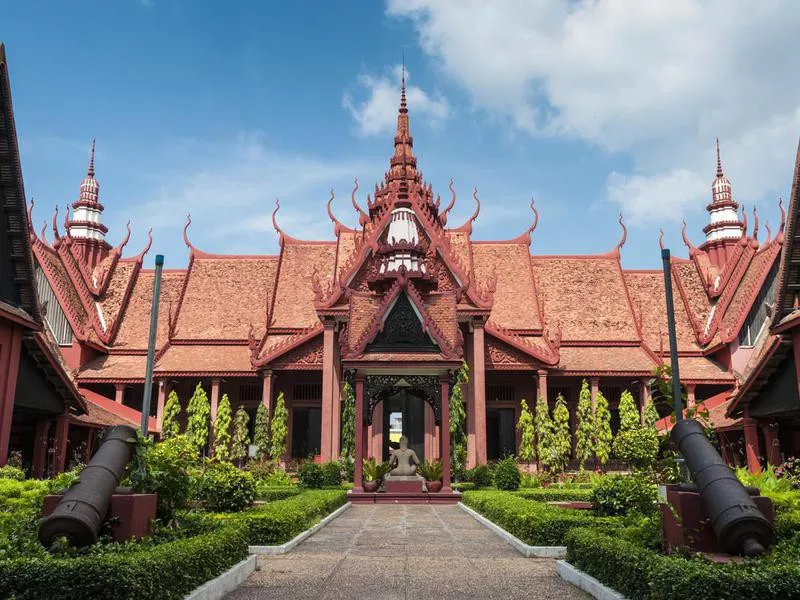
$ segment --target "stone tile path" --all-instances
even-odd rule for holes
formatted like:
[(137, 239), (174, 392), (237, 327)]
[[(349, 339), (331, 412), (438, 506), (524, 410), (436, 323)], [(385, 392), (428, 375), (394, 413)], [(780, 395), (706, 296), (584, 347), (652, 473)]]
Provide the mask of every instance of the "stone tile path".
[(504, 541), (456, 506), (404, 505), (355, 505), (287, 554), (273, 557), (260, 557), (258, 570), (236, 591), (228, 596), (228, 600), (315, 599), (365, 598), (378, 599), (517, 599), (530, 600), (556, 598), (560, 600), (585, 599), (589, 597), (556, 576), (554, 560), (525, 558)]

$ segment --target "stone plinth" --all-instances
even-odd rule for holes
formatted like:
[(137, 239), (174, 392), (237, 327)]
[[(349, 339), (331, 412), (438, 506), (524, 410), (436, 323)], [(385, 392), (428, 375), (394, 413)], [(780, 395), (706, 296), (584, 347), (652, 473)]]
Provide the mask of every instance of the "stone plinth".
[[(662, 503), (660, 507), (662, 518), (662, 528), (665, 551), (669, 553), (687, 548), (699, 552), (714, 554), (724, 553), (718, 542), (711, 525), (710, 519), (706, 516), (700, 494), (695, 491), (685, 491), (673, 486), (667, 486), (667, 504)], [(770, 499), (762, 496), (751, 497), (758, 508), (771, 523), (774, 521), (774, 509)]]
[[(109, 509), (106, 520), (111, 520), (111, 530), (112, 538), (116, 541), (124, 541), (135, 538), (142, 538), (152, 535), (152, 522), (156, 516), (157, 494), (112, 494)], [(49, 516), (63, 496), (57, 495), (50, 495), (45, 497), (44, 502), (42, 516)]]
[(387, 494), (398, 493), (422, 493), (424, 488), (423, 487), (424, 482), (423, 479), (417, 476), (393, 476), (385, 478), (385, 490)]

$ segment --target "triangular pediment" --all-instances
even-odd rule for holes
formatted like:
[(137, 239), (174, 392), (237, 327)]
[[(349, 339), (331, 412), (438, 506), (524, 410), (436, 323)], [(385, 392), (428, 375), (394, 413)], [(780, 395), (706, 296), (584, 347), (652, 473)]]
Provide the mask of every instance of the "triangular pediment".
[(406, 293), (402, 292), (398, 295), (391, 308), (387, 312), (380, 329), (373, 340), (366, 347), (366, 352), (439, 352), (440, 348), (423, 328), (423, 321)]

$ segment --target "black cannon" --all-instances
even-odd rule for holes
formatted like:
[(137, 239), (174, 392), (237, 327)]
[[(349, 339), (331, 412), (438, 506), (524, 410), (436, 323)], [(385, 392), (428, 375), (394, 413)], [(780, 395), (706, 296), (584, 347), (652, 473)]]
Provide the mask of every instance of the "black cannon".
[(699, 423), (691, 418), (676, 423), (671, 432), (671, 440), (683, 457), (700, 494), (704, 510), (711, 523), (715, 536), (726, 552), (748, 556), (761, 554), (774, 543), (774, 530), (771, 523), (758, 508), (748, 492), (709, 441)]
[(56, 539), (63, 536), (67, 537), (72, 545), (85, 546), (96, 542), (100, 528), (108, 512), (111, 496), (119, 484), (126, 467), (131, 459), (134, 446), (135, 432), (130, 426), (116, 426), (108, 430), (104, 441), (93, 458), (81, 472), (78, 483), (68, 489), (51, 514), (40, 521), (38, 531), (39, 540), (48, 549)]

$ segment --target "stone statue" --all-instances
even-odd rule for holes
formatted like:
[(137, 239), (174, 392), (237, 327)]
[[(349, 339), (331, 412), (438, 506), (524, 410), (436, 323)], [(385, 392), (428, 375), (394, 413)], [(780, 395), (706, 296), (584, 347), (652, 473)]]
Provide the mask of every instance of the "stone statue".
[(389, 466), (393, 467), (389, 475), (395, 477), (412, 476), (416, 476), (417, 467), (420, 462), (414, 450), (408, 448), (408, 440), (406, 436), (402, 436), (399, 441), (400, 445), (399, 449), (394, 450), (390, 459)]

